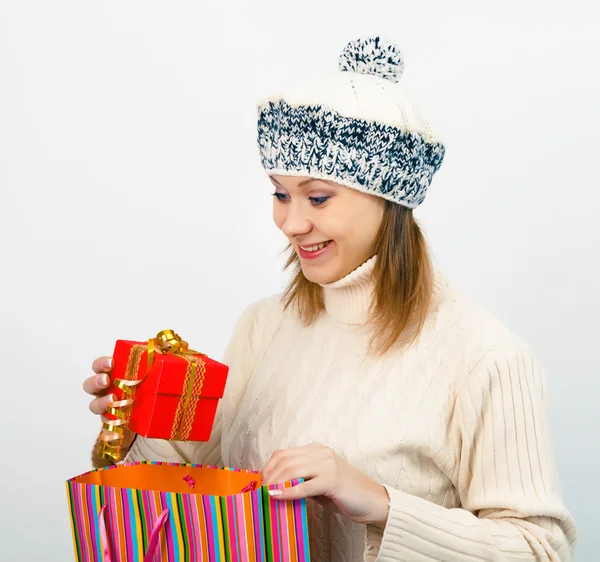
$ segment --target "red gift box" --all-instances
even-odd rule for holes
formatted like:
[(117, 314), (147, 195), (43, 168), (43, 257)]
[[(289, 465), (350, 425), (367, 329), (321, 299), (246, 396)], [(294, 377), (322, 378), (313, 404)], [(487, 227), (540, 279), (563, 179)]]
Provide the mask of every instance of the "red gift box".
[[(119, 432), (119, 426), (124, 426), (144, 437), (183, 441), (209, 441), (218, 403), (223, 395), (229, 367), (213, 360), (203, 354), (186, 349), (188, 344), (171, 331), (164, 331), (148, 342), (117, 340), (113, 354), (114, 366), (111, 376), (111, 386), (108, 391), (117, 397), (105, 416), (110, 420), (105, 426), (103, 445), (109, 449), (118, 441), (115, 431)], [(101, 454), (120, 460), (116, 454), (104, 454), (101, 447)], [(160, 334), (167, 334), (170, 342), (164, 345), (166, 338)], [(151, 364), (147, 365), (149, 349)]]

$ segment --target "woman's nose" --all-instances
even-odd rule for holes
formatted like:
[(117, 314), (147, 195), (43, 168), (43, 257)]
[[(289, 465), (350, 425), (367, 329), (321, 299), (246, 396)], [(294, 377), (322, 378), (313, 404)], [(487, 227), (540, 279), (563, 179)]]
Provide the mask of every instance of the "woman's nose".
[(312, 224), (307, 214), (301, 205), (290, 203), (287, 207), (287, 211), (284, 222), (281, 227), (282, 232), (289, 238), (299, 235), (308, 233), (312, 228)]

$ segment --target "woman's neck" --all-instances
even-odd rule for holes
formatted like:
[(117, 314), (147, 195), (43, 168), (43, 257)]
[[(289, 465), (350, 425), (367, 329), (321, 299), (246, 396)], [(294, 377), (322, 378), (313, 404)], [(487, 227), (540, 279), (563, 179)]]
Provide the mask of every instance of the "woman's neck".
[(373, 298), (373, 280), (372, 276), (377, 256), (373, 256), (357, 268), (341, 279), (327, 284), (322, 284), (325, 307), (328, 315), (337, 321), (346, 324), (364, 324), (369, 318), (371, 305)]
[[(368, 321), (371, 315), (375, 286), (373, 276), (377, 256), (373, 256), (361, 265), (340, 280), (326, 284), (321, 284), (326, 312), (332, 318), (340, 323), (352, 325), (363, 325)], [(447, 285), (447, 281), (437, 270), (434, 275), (433, 290), (428, 315), (437, 308), (444, 297), (444, 289)]]

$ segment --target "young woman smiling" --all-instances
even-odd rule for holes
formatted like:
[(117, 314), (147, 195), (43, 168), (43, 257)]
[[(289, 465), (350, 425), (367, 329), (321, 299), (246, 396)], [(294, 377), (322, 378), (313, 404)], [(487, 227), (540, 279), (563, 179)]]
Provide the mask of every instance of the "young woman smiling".
[[(314, 80), (259, 106), (258, 135), (262, 163), (274, 188), (273, 219), (289, 241), (293, 277), (285, 292), (253, 304), (242, 314), (225, 355), (231, 372), (210, 443), (160, 441), (129, 435), (127, 461), (148, 460), (218, 464), (261, 470), (265, 484), (303, 477), (306, 482), (280, 493), (279, 501), (308, 497), (312, 559), (319, 561), (568, 561), (575, 538), (574, 522), (561, 501), (546, 418), (544, 375), (535, 355), (492, 314), (468, 300), (432, 267), (425, 241), (413, 216), (444, 156), (444, 146), (396, 85), (404, 67), (401, 54), (395, 46), (377, 38), (351, 42), (340, 57), (340, 72)], [(102, 415), (113, 397), (105, 395), (111, 358), (98, 358), (92, 366), (96, 374), (85, 381), (84, 388), (95, 397), (89, 408)]]

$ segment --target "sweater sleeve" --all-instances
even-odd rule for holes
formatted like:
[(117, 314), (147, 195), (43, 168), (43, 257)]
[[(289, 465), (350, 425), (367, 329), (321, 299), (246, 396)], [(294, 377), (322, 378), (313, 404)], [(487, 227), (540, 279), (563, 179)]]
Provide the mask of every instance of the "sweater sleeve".
[(257, 303), (249, 307), (243, 312), (236, 325), (225, 352), (223, 362), (230, 367), (224, 395), (219, 403), (210, 440), (206, 442), (174, 442), (137, 436), (123, 462), (134, 462), (144, 460), (168, 462), (187, 462), (217, 466), (222, 465), (221, 443), (222, 433), (228, 426), (244, 391), (248, 379), (253, 369), (255, 350), (259, 333), (256, 327), (256, 313)]
[(472, 562), (566, 562), (571, 560), (576, 533), (573, 519), (561, 501), (549, 435), (546, 413), (544, 376), (534, 356), (526, 349), (503, 348), (482, 359), (472, 372), (458, 395), (447, 438), (458, 444), (458, 459), (453, 478), (461, 503), (461, 508), (449, 509), (390, 487), (386, 487), (390, 500), (389, 516), (384, 532), (368, 525), (365, 560), (414, 562), (468, 560)]

